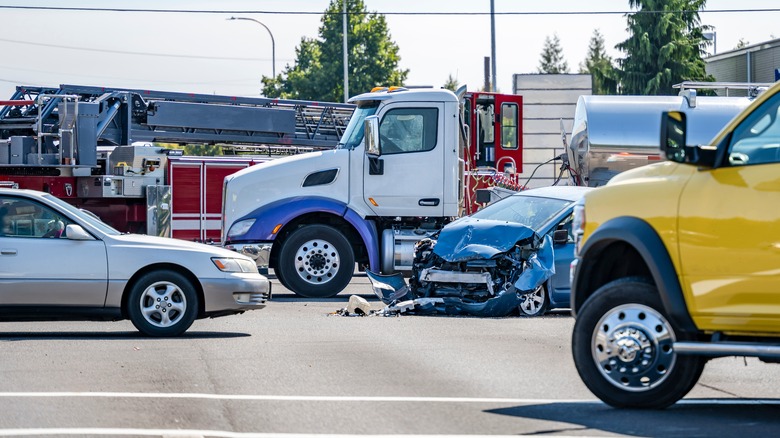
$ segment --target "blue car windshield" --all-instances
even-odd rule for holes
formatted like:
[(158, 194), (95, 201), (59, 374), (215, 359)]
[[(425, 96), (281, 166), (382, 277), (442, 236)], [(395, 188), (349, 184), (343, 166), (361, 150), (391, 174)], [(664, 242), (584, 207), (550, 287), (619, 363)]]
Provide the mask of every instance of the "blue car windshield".
[(353, 149), (359, 145), (362, 142), (364, 134), (364, 124), (365, 118), (375, 114), (379, 105), (379, 101), (362, 101), (357, 104), (358, 106), (351, 118), (339, 144), (337, 148), (344, 149)]
[(514, 195), (487, 206), (470, 216), (475, 218), (514, 222), (527, 226), (533, 230), (540, 231), (540, 228), (552, 218), (572, 203), (571, 201), (551, 198), (518, 195)]

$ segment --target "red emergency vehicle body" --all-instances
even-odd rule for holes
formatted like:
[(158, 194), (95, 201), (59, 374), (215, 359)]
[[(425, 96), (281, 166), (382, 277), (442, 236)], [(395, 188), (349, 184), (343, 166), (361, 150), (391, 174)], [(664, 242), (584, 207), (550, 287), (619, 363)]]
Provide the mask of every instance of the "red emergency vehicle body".
[[(164, 180), (159, 183), (171, 187), (170, 213), (171, 237), (196, 241), (219, 241), (220, 235), (222, 208), (222, 186), (225, 176), (265, 160), (255, 157), (169, 157)], [(78, 192), (77, 179), (90, 178), (86, 177), (44, 176), (46, 177), (0, 175), (0, 181), (7, 181), (16, 187), (47, 192), (79, 208), (83, 208), (97, 215), (104, 221), (122, 232), (147, 233), (147, 202), (145, 198), (116, 197), (104, 198), (85, 197)], [(102, 178), (95, 175), (96, 185)]]
[(464, 119), (469, 133), (469, 150), (464, 154), (466, 158), (466, 170), (464, 180), (464, 210), (467, 215), (479, 209), (485, 203), (477, 202), (477, 190), (496, 186), (515, 191), (523, 189), (519, 176), (522, 171), (523, 158), (522, 127), (522, 96), (482, 92), (465, 93), (463, 104)]

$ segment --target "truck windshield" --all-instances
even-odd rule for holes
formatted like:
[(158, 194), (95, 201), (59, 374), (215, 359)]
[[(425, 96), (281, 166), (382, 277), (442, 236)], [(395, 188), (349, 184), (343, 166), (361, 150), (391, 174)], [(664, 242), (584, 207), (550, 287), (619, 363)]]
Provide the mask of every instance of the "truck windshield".
[(380, 101), (362, 101), (357, 103), (358, 107), (353, 114), (338, 146), (339, 149), (352, 149), (356, 147), (362, 142), (364, 133), (364, 122), (365, 118), (376, 113)]

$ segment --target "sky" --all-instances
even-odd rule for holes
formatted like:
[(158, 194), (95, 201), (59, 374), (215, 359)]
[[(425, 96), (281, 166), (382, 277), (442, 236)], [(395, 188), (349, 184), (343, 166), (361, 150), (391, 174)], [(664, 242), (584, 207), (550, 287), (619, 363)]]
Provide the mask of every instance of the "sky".
[[(321, 15), (330, 0), (132, 0), (0, 0), (0, 6), (47, 6), (77, 8), (160, 9), (209, 12), (197, 13), (188, 12), (68, 11), (0, 8), (0, 100), (10, 98), (17, 85), (52, 86), (71, 84), (173, 91), (240, 96), (259, 96), (262, 88), (260, 78), (271, 75), (273, 54), (277, 73), (295, 62), (295, 49), (302, 37), (317, 38)], [(363, 0), (370, 12), (386, 13), (391, 38), (399, 45), (400, 67), (409, 70), (407, 85), (442, 86), (450, 74), (473, 91), (484, 84), (484, 57), (491, 55), (490, 0)], [(616, 59), (623, 55), (613, 47), (627, 38), (625, 11), (630, 11), (628, 0), (556, 0), (544, 2), (525, 0), (495, 0), (497, 85), (500, 92), (511, 93), (513, 74), (536, 73), (545, 38), (557, 34), (571, 72), (576, 73), (587, 52), (589, 40), (596, 28), (603, 34), (608, 54)], [(700, 14), (703, 24), (714, 26), (718, 54), (731, 50), (743, 39), (752, 45), (780, 37), (780, 12), (717, 12), (738, 9), (778, 9), (777, 0), (708, 0), (706, 10)], [(467, 15), (403, 15), (394, 13), (471, 13)], [(233, 16), (259, 20), (270, 29), (248, 20), (228, 20)], [(573, 12), (601, 12), (596, 14), (567, 14)]]

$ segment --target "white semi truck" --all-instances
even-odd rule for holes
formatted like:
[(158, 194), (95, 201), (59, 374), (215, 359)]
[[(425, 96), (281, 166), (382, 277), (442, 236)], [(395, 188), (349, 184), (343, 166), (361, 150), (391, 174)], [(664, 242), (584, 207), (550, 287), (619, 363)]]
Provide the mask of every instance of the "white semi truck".
[(357, 106), (337, 149), (292, 156), (255, 165), (224, 178), (223, 241), (224, 246), (254, 257), (260, 270), (271, 268), (284, 286), (300, 295), (311, 297), (328, 297), (338, 294), (351, 280), (357, 262), (359, 267), (386, 274), (411, 269), (414, 244), (465, 212), (474, 204), (473, 189), (487, 185), (502, 184), (518, 189), (518, 173), (522, 171), (522, 96), (487, 93), (454, 93), (441, 89), (389, 88), (359, 95), (349, 100)]

